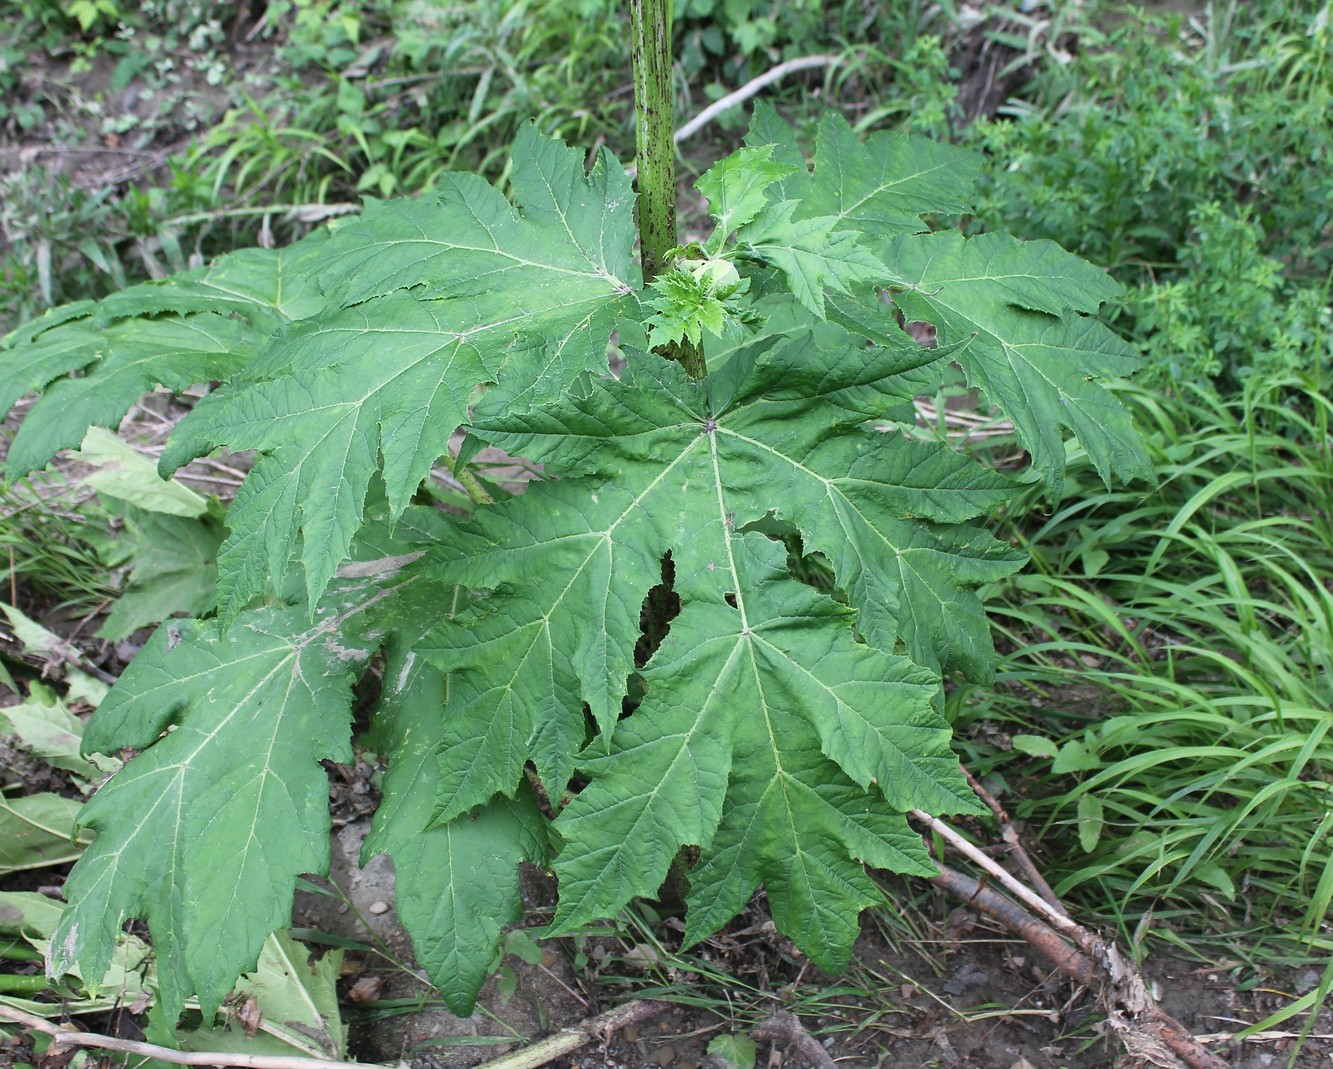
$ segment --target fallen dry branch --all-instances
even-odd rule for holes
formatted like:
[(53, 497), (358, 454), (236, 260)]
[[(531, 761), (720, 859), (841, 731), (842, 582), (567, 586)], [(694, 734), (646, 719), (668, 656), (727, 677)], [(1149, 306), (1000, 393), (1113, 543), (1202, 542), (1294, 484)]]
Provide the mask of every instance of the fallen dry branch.
[(841, 62), (841, 57), (830, 55), (818, 55), (792, 59), (779, 64), (749, 81), (745, 85), (714, 102), (675, 132), (673, 136), (675, 143), (680, 144), (723, 112), (748, 100), (769, 84), (777, 81), (794, 72), (828, 66), (835, 66)]
[(941, 865), (939, 874), (931, 882), (1003, 925), (1030, 945), (1063, 973), (1085, 987), (1095, 987), (1098, 979), (1096, 967), (1086, 956), (1063, 939), (1052, 929), (1034, 918), (1028, 912), (1008, 898), (974, 878)]
[[(239, 1067), (243, 1069), (385, 1069), (372, 1064), (318, 1059), (301, 1056), (255, 1055), (226, 1052), (184, 1052), (150, 1043), (70, 1030), (24, 1011), (0, 1005), (0, 1017), (53, 1037), (47, 1053), (53, 1055), (66, 1049), (93, 1048), (153, 1058), (179, 1065)], [(478, 1069), (536, 1069), (595, 1040), (605, 1041), (612, 1033), (631, 1024), (639, 1023), (665, 1011), (671, 1004), (636, 1000), (579, 1023), (524, 1049), (487, 1063)]]
[(476, 1069), (535, 1069), (580, 1048), (593, 1040), (606, 1041), (616, 1030), (646, 1021), (670, 1009), (671, 1003), (635, 1000), (583, 1021), (524, 1049), (483, 1064)]
[(830, 1055), (809, 1032), (797, 1017), (784, 1010), (780, 1010), (754, 1028), (751, 1037), (757, 1041), (766, 1041), (774, 1045), (783, 1044), (795, 1050), (799, 1056), (818, 1069), (835, 1069), (836, 1064)]
[(53, 1040), (47, 1050), (48, 1056), (56, 1055), (67, 1049), (88, 1048), (107, 1050), (153, 1058), (180, 1065), (233, 1066), (245, 1069), (378, 1069), (361, 1063), (317, 1059), (303, 1056), (255, 1055), (213, 1052), (185, 1052), (150, 1043), (86, 1032), (72, 1031), (39, 1017), (14, 1008), (0, 1005), (0, 1017), (51, 1036)]
[(1052, 889), (1025, 849), (1008, 813), (1003, 807), (967, 769), (963, 768), (963, 774), (976, 794), (991, 810), (995, 818), (997, 830), (1009, 853), (1038, 894), (1053, 908), (1063, 915), (1067, 913)]
[[(912, 816), (942, 837), (947, 844), (981, 868), (988, 879), (979, 880), (941, 864), (934, 883), (1017, 934), (1065, 975), (1096, 992), (1109, 1026), (1135, 1064), (1170, 1069), (1227, 1069), (1227, 1063), (1210, 1052), (1182, 1025), (1156, 1005), (1137, 966), (1114, 946), (1071, 919), (1062, 906), (1027, 888), (1001, 866), (943, 822), (919, 811), (913, 811)], [(1013, 895), (1012, 899), (989, 884), (991, 880)]]
[[(673, 133), (674, 144), (679, 144), (692, 136), (722, 113), (747, 101), (767, 86), (793, 73), (805, 70), (836, 66), (843, 62), (843, 57), (832, 55), (815, 55), (787, 60), (753, 78), (749, 82), (706, 107), (692, 119)], [(625, 168), (625, 173), (631, 177), (637, 177), (637, 162)]]

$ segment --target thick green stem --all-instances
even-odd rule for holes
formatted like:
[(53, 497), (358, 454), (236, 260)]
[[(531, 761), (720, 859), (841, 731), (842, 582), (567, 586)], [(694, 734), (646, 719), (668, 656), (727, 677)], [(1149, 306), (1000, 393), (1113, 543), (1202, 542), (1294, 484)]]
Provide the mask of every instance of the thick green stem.
[[(676, 229), (676, 196), (673, 98), (671, 82), (671, 0), (630, 0), (631, 36), (635, 98), (639, 229), (644, 283), (648, 283), (669, 266), (670, 253), (679, 245)], [(661, 354), (682, 363), (690, 377), (699, 378), (706, 372), (702, 350), (688, 342), (668, 347)]]
[(478, 477), (464, 464), (455, 471), (455, 476), (475, 505), (485, 505), (494, 503), (494, 499)]
[(671, 84), (671, 0), (630, 0), (633, 68), (635, 96), (638, 205), (643, 273), (646, 284), (667, 267), (669, 253), (676, 247), (674, 127)]
[(18, 940), (0, 939), (0, 960), (28, 962), (38, 962), (43, 960), (42, 954), (37, 951), (24, 941)]

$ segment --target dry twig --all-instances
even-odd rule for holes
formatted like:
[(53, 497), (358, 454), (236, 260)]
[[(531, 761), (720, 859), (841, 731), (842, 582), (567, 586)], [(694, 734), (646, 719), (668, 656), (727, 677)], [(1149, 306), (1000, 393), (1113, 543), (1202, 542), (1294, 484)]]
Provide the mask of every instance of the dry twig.
[(790, 74), (798, 71), (836, 65), (841, 62), (840, 57), (832, 55), (818, 55), (792, 59), (779, 64), (754, 78), (743, 86), (715, 101), (674, 133), (674, 142), (679, 144), (725, 111), (746, 101), (758, 93), (762, 88)]
[[(843, 61), (840, 57), (832, 54), (796, 58), (779, 64), (759, 75), (742, 86), (711, 104), (673, 133), (674, 144), (679, 144), (694, 134), (724, 112), (747, 101), (765, 87), (794, 72), (828, 66), (835, 66)], [(637, 176), (637, 163), (624, 168), (626, 173), (632, 178)]]
[[(257, 1055), (224, 1052), (188, 1052), (175, 1050), (155, 1044), (92, 1033), (72, 1031), (24, 1011), (0, 1005), (0, 1017), (51, 1036), (48, 1055), (59, 1054), (63, 1048), (96, 1048), (153, 1058), (179, 1065), (240, 1067), (244, 1069), (383, 1069), (366, 1063), (334, 1061), (299, 1056)], [(522, 1050), (487, 1063), (479, 1069), (536, 1069), (597, 1039), (604, 1040), (621, 1028), (650, 1019), (668, 1009), (671, 1004), (636, 1000), (579, 1023)]]
[(987, 855), (941, 821), (918, 810), (911, 813), (1019, 901), (1014, 901), (985, 883), (942, 865), (932, 882), (1011, 929), (1073, 980), (1097, 991), (1110, 1028), (1135, 1063), (1169, 1069), (1227, 1069), (1226, 1063), (1206, 1049), (1186, 1028), (1156, 1005), (1137, 966), (1114, 946), (1072, 920), (1057, 901), (1053, 903), (1029, 889)]
[(245, 1069), (371, 1069), (363, 1063), (344, 1062), (299, 1056), (259, 1055), (213, 1052), (189, 1052), (175, 1050), (155, 1044), (92, 1033), (68, 1030), (35, 1015), (0, 1004), (0, 1017), (13, 1021), (25, 1027), (52, 1036), (52, 1041), (47, 1050), (48, 1057), (57, 1055), (67, 1048), (94, 1048), (153, 1058), (181, 1065), (216, 1066), (233, 1066)]
[(967, 769), (963, 768), (963, 774), (976, 794), (992, 811), (1002, 840), (1006, 845), (1009, 853), (1038, 894), (1053, 908), (1063, 915), (1069, 916), (1055, 893), (1036, 866), (1022, 844), (1008, 813), (999, 803)]

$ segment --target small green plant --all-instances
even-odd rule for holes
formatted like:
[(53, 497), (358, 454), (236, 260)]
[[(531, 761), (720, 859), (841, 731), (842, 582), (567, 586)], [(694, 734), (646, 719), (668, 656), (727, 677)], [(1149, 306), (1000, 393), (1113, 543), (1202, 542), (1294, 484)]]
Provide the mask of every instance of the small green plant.
[(1104, 266), (1132, 288), (1113, 321), (1138, 343), (1148, 362), (1146, 383), (1168, 390), (1206, 384), (1224, 397), (1250, 379), (1329, 367), (1330, 244), (1310, 236), (1326, 234), (1332, 218), (1327, 175), (1333, 147), (1326, 116), (1333, 105), (1333, 79), (1316, 46), (1327, 39), (1328, 6), (1317, 19), (1307, 3), (1217, 4), (1195, 19), (1133, 12), (1099, 46), (1042, 69), (1024, 90), (1028, 102), (1010, 102), (998, 120), (978, 122), (965, 136), (1003, 162), (986, 181), (977, 219), (1067, 241), (1072, 250)]
[(1309, 369), (1333, 367), (1333, 315), (1328, 284), (1290, 278), (1286, 264), (1263, 252), (1264, 234), (1246, 211), (1238, 217), (1212, 201), (1190, 210), (1191, 240), (1179, 252), (1180, 268), (1173, 280), (1149, 284), (1128, 296), (1127, 308), (1146, 358), (1154, 355), (1147, 380), (1157, 385), (1212, 382), (1225, 397), (1241, 389), (1248, 379), (1279, 381)]
[(1047, 65), (1024, 91), (1029, 101), (1010, 103), (999, 120), (979, 123), (968, 139), (1003, 162), (988, 179), (980, 217), (1037, 236), (1058, 237), (1126, 282), (1161, 276), (1178, 268), (1178, 251), (1189, 246), (1192, 209), (1209, 201), (1246, 210), (1265, 238), (1263, 251), (1322, 279), (1333, 265), (1327, 243), (1307, 240), (1333, 222), (1326, 176), (1333, 143), (1325, 117), (1333, 103), (1333, 78), (1327, 65), (1312, 64), (1311, 47), (1329, 34), (1311, 25), (1308, 3), (1209, 6), (1209, 12), (1227, 12), (1227, 18), (1200, 22), (1133, 11), (1103, 44), (1064, 64)]
[(684, 0), (677, 8), (676, 16), (681, 20), (681, 53), (687, 70), (694, 73), (709, 65), (719, 65), (733, 59), (738, 65), (766, 64), (785, 50), (804, 46), (812, 37), (825, 32), (825, 14), (820, 0), (791, 0), (784, 2), (769, 0)]
[[(771, 108), (757, 109), (744, 145), (699, 179), (715, 227), (697, 247), (677, 246), (667, 23), (662, 6), (644, 3), (634, 17), (642, 271), (633, 260), (635, 194), (622, 168), (604, 148), (594, 160), (524, 126), (509, 167), (514, 203), (476, 175), (446, 174), (433, 196), (369, 204), (363, 215), (280, 250), (240, 251), (202, 269), (52, 312), (8, 337), (0, 409), (39, 389), (8, 456), (11, 475), (40, 466), (95, 424), (114, 425), (145, 388), (222, 381), (177, 427), (160, 461), (164, 473), (222, 445), (258, 453), (229, 513), (213, 618), (162, 625), (90, 723), (87, 749), (140, 751), (89, 803), (82, 820), (98, 834), (65, 885), (70, 904), (53, 939), (52, 971), (105, 969), (125, 916), (148, 919), (167, 1016), (195, 992), (207, 1017), (290, 914), (294, 881), (328, 868), (328, 780), (320, 761), (350, 759), (352, 685), (371, 670), (382, 680), (373, 717), (390, 764), (367, 852), (393, 855), (399, 913), (449, 1006), (466, 1013), (519, 905), (518, 862), (551, 863), (561, 885), (552, 934), (569, 932), (658, 890), (674, 863), (688, 882), (685, 943), (697, 943), (738, 913), (762, 882), (777, 925), (826, 970), (847, 964), (862, 908), (882, 899), (864, 865), (927, 875), (937, 871), (905, 811), (979, 812), (939, 712), (942, 672), (988, 677), (995, 659), (976, 588), (1018, 569), (1024, 557), (974, 522), (1024, 485), (945, 446), (879, 430), (957, 364), (1013, 421), (1037, 480), (1058, 494), (1071, 430), (1107, 481), (1151, 474), (1128, 414), (1094, 379), (1133, 370), (1135, 354), (1092, 314), (1116, 289), (1104, 273), (1050, 243), (932, 231), (924, 217), (964, 213), (978, 162), (964, 150), (882, 133), (862, 143), (839, 116), (822, 120), (812, 162)], [(542, 464), (547, 478), (500, 502), (466, 465), (482, 442)], [(414, 502), (460, 424), (469, 434), (449, 461), (474, 495), (471, 518), (450, 517)], [(836, 583), (836, 597), (806, 584), (788, 551), (796, 542)], [(939, 345), (917, 345), (903, 324), (933, 323)], [(614, 333), (627, 366), (610, 376), (607, 347)]]

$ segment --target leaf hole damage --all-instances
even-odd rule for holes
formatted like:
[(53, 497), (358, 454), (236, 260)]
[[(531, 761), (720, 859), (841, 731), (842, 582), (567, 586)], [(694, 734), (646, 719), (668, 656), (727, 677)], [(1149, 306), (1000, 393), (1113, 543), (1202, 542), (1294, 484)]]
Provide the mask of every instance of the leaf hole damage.
[(792, 579), (817, 591), (846, 602), (837, 589), (836, 578), (832, 565), (827, 556), (818, 551), (806, 552), (801, 534), (793, 524), (777, 515), (773, 510), (746, 524), (740, 529), (741, 533), (757, 532), (784, 546), (787, 552), (787, 568)]
[(673, 587), (675, 574), (671, 553), (667, 552), (662, 559), (661, 582), (650, 589), (645, 597), (640, 610), (640, 636), (635, 646), (634, 657), (636, 667), (644, 667), (669, 633), (671, 623), (681, 612), (681, 602)]
[(937, 330), (934, 324), (919, 320), (905, 322), (904, 329), (915, 342), (925, 348), (932, 349), (938, 347)]

